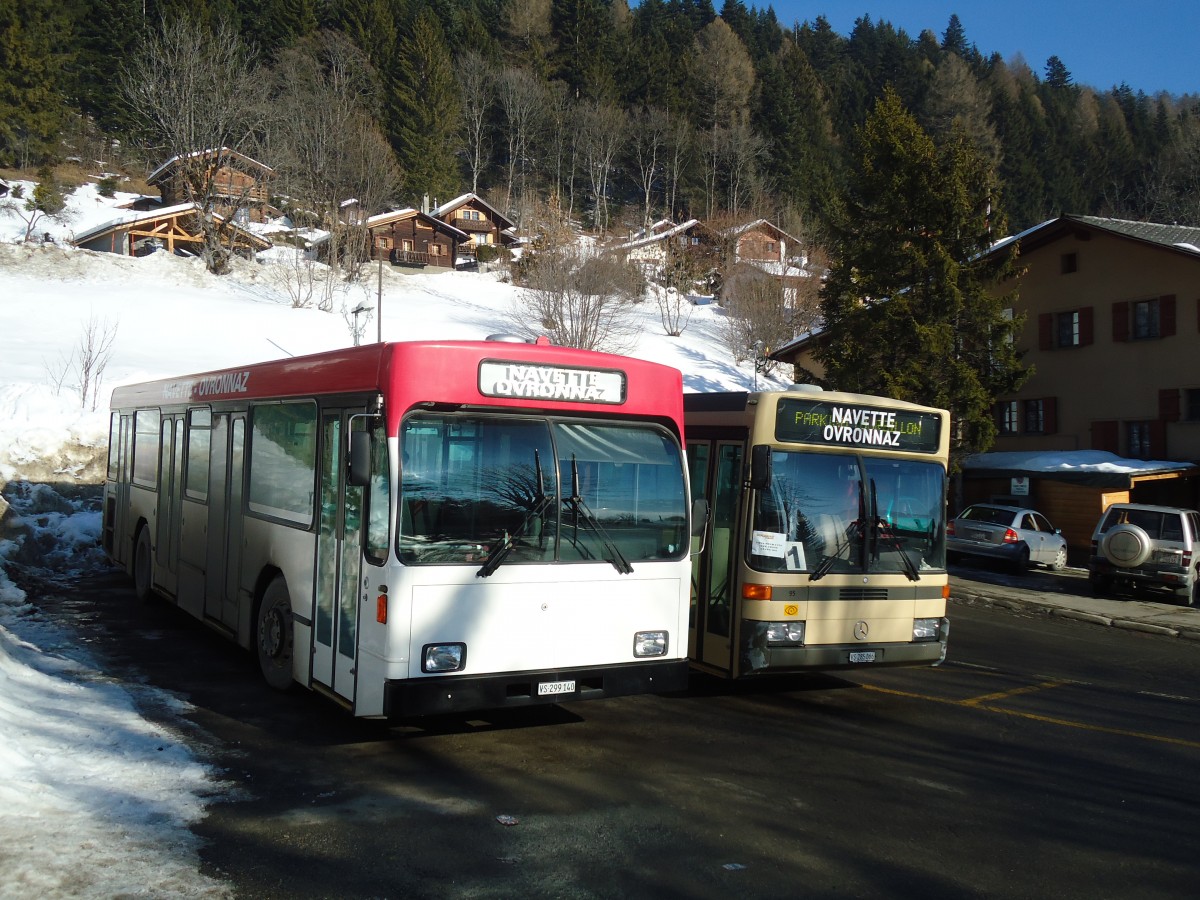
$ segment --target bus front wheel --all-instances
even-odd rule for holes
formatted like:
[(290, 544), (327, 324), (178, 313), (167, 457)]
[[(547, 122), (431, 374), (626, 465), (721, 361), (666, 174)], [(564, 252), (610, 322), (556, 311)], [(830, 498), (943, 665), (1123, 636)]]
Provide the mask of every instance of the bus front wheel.
[(257, 619), (257, 652), (260, 668), (268, 685), (277, 690), (286, 690), (293, 684), (293, 624), (289, 593), (284, 578), (278, 577), (270, 583), (264, 594)]

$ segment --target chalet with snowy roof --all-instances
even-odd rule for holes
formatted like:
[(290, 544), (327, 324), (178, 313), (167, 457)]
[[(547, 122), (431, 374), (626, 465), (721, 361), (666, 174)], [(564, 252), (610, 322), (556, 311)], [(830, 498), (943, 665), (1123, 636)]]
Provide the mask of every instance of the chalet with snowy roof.
[(174, 157), (161, 165), (148, 176), (147, 183), (159, 188), (164, 206), (176, 205), (197, 199), (195, 192), (210, 184), (217, 200), (216, 210), (222, 215), (241, 221), (261, 222), (279, 212), (270, 206), (271, 186), (276, 173), (272, 168), (230, 148), (221, 147)]
[(459, 249), (459, 255), (473, 259), (476, 255), (476, 248), (485, 245), (498, 247), (511, 245), (517, 241), (514, 233), (515, 223), (481, 197), (474, 193), (466, 193), (431, 210), (429, 215), (461, 232), (466, 233), (467, 238)]
[(676, 224), (664, 220), (637, 234), (615, 248), (616, 252), (621, 253), (631, 262), (653, 267), (665, 266), (673, 254), (685, 253), (713, 255), (719, 242), (719, 236), (697, 219), (690, 219), (684, 222)]
[(386, 260), (393, 265), (414, 268), (454, 268), (462, 248), (471, 246), (471, 235), (430, 214), (408, 208), (369, 217), (365, 222), (369, 235), (371, 260)]
[[(163, 249), (173, 254), (201, 256), (205, 245), (200, 219), (200, 209), (196, 203), (185, 203), (150, 211), (130, 211), (75, 236), (71, 243), (78, 248), (139, 257)], [(272, 246), (270, 241), (231, 223), (229, 227), (234, 252), (244, 255), (268, 249)], [(216, 216), (218, 223), (225, 223), (221, 216)]]

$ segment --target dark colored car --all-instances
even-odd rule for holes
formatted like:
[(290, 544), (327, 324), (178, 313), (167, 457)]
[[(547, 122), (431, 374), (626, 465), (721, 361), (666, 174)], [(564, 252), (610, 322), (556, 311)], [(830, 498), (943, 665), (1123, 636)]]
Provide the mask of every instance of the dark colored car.
[(1031, 509), (994, 504), (975, 504), (963, 510), (947, 527), (947, 557), (952, 560), (956, 557), (967, 556), (993, 558), (1006, 562), (1018, 573), (1025, 572), (1031, 564), (1041, 564), (1055, 570), (1065, 568), (1067, 561), (1067, 543), (1061, 533), (1040, 513)]

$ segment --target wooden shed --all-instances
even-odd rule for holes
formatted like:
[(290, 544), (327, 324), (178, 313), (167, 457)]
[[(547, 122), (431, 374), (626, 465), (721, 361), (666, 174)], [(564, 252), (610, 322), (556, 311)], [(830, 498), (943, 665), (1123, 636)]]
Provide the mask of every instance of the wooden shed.
[[(202, 254), (205, 242), (201, 228), (199, 207), (192, 202), (150, 211), (132, 211), (75, 236), (71, 243), (78, 248), (134, 256), (144, 256), (161, 249), (174, 253)], [(233, 251), (244, 254), (269, 249), (272, 245), (270, 241), (234, 225), (229, 226), (233, 229)]]

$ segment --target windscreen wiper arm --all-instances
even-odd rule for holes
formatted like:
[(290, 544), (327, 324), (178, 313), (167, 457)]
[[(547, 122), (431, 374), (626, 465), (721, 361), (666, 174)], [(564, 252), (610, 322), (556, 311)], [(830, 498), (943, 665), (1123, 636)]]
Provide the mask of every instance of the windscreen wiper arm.
[(572, 453), (571, 467), (572, 475), (572, 494), (562, 501), (570, 505), (575, 517), (574, 527), (577, 531), (580, 517), (598, 537), (604, 549), (609, 555), (606, 559), (622, 574), (629, 574), (633, 572), (632, 566), (616, 544), (584, 502), (579, 491), (579, 477), (577, 459)]
[(531, 522), (544, 515), (555, 499), (545, 494), (543, 473), (539, 453), (536, 448), (534, 452), (536, 477), (536, 490), (533, 507), (528, 511), (516, 530), (512, 532), (505, 531), (503, 539), (491, 550), (480, 569), (476, 572), (476, 577), (488, 577), (496, 571), (515, 545), (516, 539), (525, 534)]
[[(920, 581), (919, 573), (909, 556), (904, 551), (899, 539), (892, 530), (890, 524), (878, 516), (876, 485), (874, 479), (871, 479), (871, 504), (872, 520), (876, 544), (883, 542), (896, 551), (902, 561), (906, 576), (911, 581)], [(878, 550), (876, 549), (874, 558), (878, 558)]]

